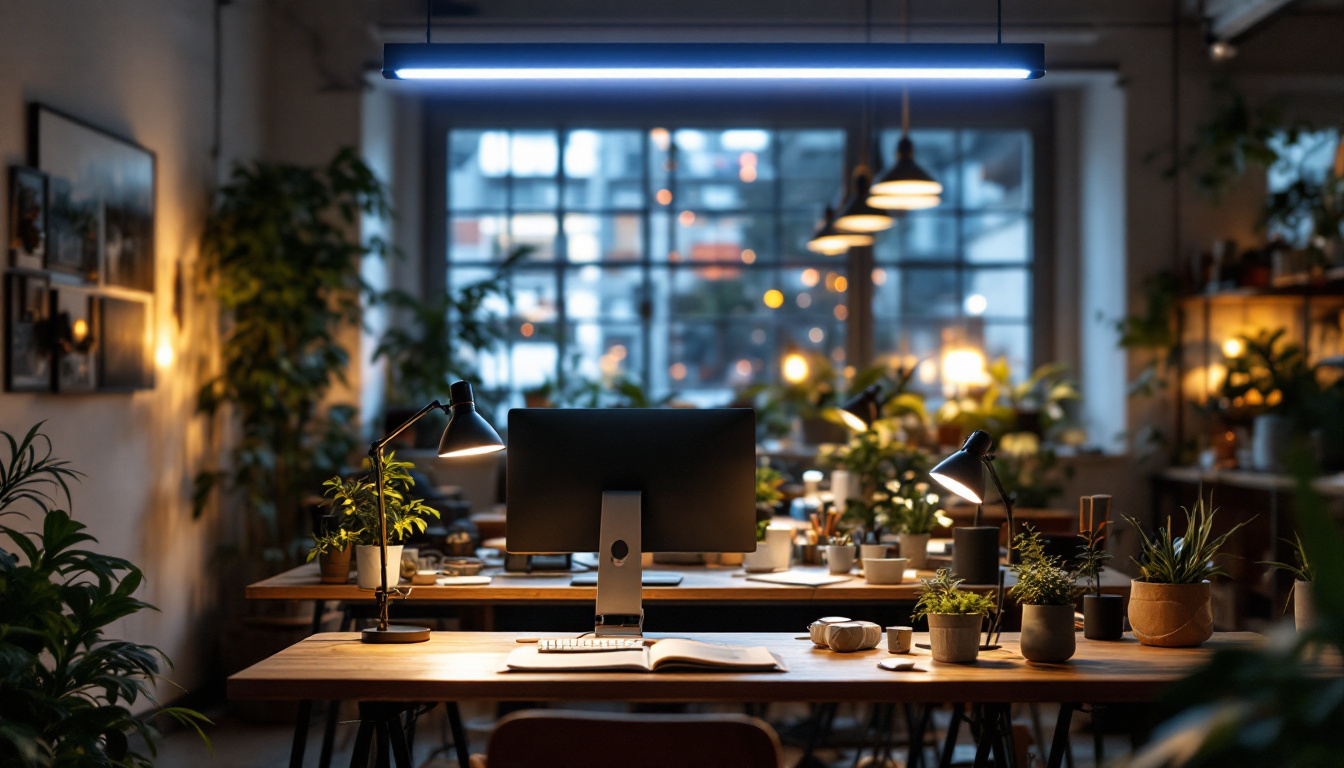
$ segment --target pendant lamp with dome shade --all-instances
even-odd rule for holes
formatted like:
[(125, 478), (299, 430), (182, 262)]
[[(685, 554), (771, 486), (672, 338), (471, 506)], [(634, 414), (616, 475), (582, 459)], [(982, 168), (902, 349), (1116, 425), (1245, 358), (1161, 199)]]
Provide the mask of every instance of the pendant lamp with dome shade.
[(806, 245), (809, 251), (826, 255), (841, 255), (853, 247), (866, 246), (872, 245), (874, 239), (872, 235), (858, 232), (842, 232), (835, 227), (835, 213), (832, 207), (827, 206), (821, 224)]
[[(909, 135), (910, 113), (908, 88), (902, 88), (902, 135), (897, 145), (896, 162), (871, 185), (868, 203), (874, 207), (885, 210), (917, 210), (935, 207), (941, 203), (942, 184), (916, 163), (914, 145)], [(905, 44), (909, 42), (909, 2), (905, 0), (903, 4), (902, 25)]]

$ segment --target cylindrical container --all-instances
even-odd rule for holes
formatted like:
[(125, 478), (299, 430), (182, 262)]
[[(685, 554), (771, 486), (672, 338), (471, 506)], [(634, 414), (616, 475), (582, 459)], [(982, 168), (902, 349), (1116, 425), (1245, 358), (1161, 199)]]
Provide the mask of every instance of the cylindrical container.
[(1166, 647), (1187, 647), (1200, 645), (1211, 637), (1213, 622), (1209, 580), (1193, 584), (1170, 584), (1146, 582), (1132, 579), (1128, 616), (1134, 636), (1144, 645)]
[(952, 570), (955, 575), (963, 580), (969, 585), (997, 585), (999, 568), (999, 528), (994, 526), (955, 527), (953, 534)]
[(744, 569), (748, 572), (756, 573), (771, 572), (775, 570), (775, 559), (772, 554), (770, 542), (766, 540), (757, 542), (755, 551), (748, 553), (744, 553)]
[(880, 585), (891, 585), (903, 583), (908, 560), (904, 558), (879, 558), (865, 560), (863, 570), (866, 583)]
[[(357, 586), (361, 589), (375, 589), (382, 585), (379, 573), (379, 564), (380, 556), (379, 547), (375, 545), (361, 545), (356, 547), (357, 569)], [(386, 569), (388, 588), (396, 587), (400, 578), (402, 545), (387, 545), (387, 564)]]
[(831, 490), (834, 497), (834, 506), (836, 511), (843, 513), (847, 507), (847, 500), (853, 493), (857, 493), (857, 488), (850, 488), (852, 476), (849, 471), (840, 469), (832, 470), (831, 481)]
[(1252, 464), (1254, 469), (1259, 471), (1280, 472), (1285, 471), (1285, 460), (1292, 434), (1292, 423), (1286, 416), (1275, 414), (1262, 414), (1254, 418), (1252, 430)]
[(1089, 595), (1083, 596), (1084, 634), (1086, 639), (1108, 641), (1120, 640), (1123, 636), (1124, 601), (1121, 595)]
[(909, 567), (918, 570), (925, 570), (927, 562), (927, 549), (931, 534), (927, 533), (920, 534), (908, 533), (900, 533), (898, 537), (900, 556), (909, 560)]
[(874, 559), (885, 558), (889, 547), (884, 544), (861, 544), (859, 547), (859, 563), (860, 571), (864, 569), (863, 561), (869, 559)]
[(889, 653), (907, 653), (911, 650), (913, 637), (913, 628), (906, 626), (886, 627), (887, 640)]
[(827, 545), (825, 549), (828, 569), (831, 574), (848, 574), (854, 565), (856, 550), (853, 545)]
[(983, 614), (958, 615), (950, 614), (928, 614), (931, 653), (935, 661), (947, 663), (966, 663), (976, 661), (980, 643), (980, 629), (983, 622)]
[(320, 571), (320, 582), (326, 584), (346, 584), (349, 579), (353, 551), (351, 545), (347, 544), (342, 550), (330, 549), (318, 556)]
[(786, 571), (790, 567), (793, 544), (794, 529), (786, 527), (768, 527), (765, 533), (765, 539), (769, 546), (774, 571)]
[(1076, 649), (1074, 626), (1074, 605), (1022, 605), (1022, 625), (1020, 639), (1020, 649), (1023, 656), (1029, 661), (1041, 663), (1061, 663), (1072, 657)]
[(1314, 629), (1316, 625), (1316, 612), (1315, 608), (1312, 582), (1302, 581), (1295, 581), (1293, 591), (1295, 627), (1298, 632), (1304, 632)]

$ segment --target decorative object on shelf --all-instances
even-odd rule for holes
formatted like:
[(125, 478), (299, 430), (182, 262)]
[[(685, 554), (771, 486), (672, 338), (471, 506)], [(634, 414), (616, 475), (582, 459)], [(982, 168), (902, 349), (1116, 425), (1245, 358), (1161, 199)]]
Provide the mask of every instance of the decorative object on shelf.
[(1088, 639), (1118, 641), (1123, 635), (1124, 600), (1121, 595), (1102, 595), (1100, 576), (1105, 567), (1105, 562), (1111, 558), (1105, 547), (1112, 497), (1107, 495), (1080, 496), (1079, 536), (1081, 540), (1078, 558), (1078, 574), (1087, 581), (1089, 593), (1083, 596), (1084, 636)]
[(152, 389), (154, 385), (154, 370), (152, 357), (153, 331), (150, 321), (152, 304), (144, 300), (106, 296), (99, 296), (98, 301), (100, 338), (98, 361), (98, 390), (107, 392)]
[(52, 341), (55, 347), (56, 361), (56, 391), (62, 393), (83, 393), (96, 391), (98, 367), (97, 362), (101, 332), (97, 322), (96, 296), (86, 290), (64, 286), (53, 289)]
[(1016, 537), (1015, 545), (1020, 554), (1020, 561), (1010, 567), (1017, 580), (1008, 593), (1022, 605), (1021, 653), (1029, 661), (1044, 663), (1061, 663), (1072, 657), (1076, 649), (1074, 619), (1074, 599), (1078, 574), (1060, 567), (1058, 559), (1047, 555), (1039, 533), (1028, 524), (1023, 532)]
[(993, 464), (993, 437), (983, 430), (975, 430), (966, 440), (961, 449), (953, 453), (929, 472), (930, 476), (952, 492), (978, 506), (973, 526), (954, 528), (953, 571), (963, 578), (977, 584), (992, 584), (998, 582), (998, 567), (999, 529), (994, 526), (980, 526), (984, 498), (984, 475), (986, 467), (1004, 503), (1010, 542), (1016, 534), (1013, 519), (1013, 499), (1004, 490)]
[(44, 267), (47, 243), (47, 198), (48, 176), (37, 169), (11, 165), (9, 180), (9, 210), (8, 221), (10, 266), (20, 269), (40, 270)]
[(53, 344), (50, 282), (46, 276), (13, 271), (5, 275), (5, 390), (12, 392), (51, 392), (53, 387)]
[(1313, 591), (1313, 585), (1315, 581), (1315, 568), (1309, 560), (1299, 534), (1295, 532), (1293, 541), (1282, 540), (1293, 549), (1293, 564), (1274, 561), (1260, 561), (1260, 564), (1269, 566), (1271, 570), (1285, 571), (1294, 577), (1294, 584), (1290, 594), (1294, 609), (1295, 627), (1299, 633), (1311, 632), (1316, 626), (1316, 612)]
[(985, 618), (996, 610), (990, 597), (958, 588), (964, 580), (956, 578), (950, 570), (944, 568), (937, 571), (933, 579), (922, 579), (923, 588), (911, 617), (917, 619), (927, 617), (930, 631), (930, 648), (934, 660), (949, 663), (966, 663), (975, 661), (980, 647), (979, 632)]
[(1144, 645), (1168, 647), (1187, 647), (1201, 644), (1212, 636), (1213, 619), (1210, 598), (1210, 579), (1224, 571), (1213, 562), (1229, 537), (1251, 521), (1239, 522), (1221, 535), (1213, 535), (1216, 509), (1201, 496), (1193, 507), (1185, 510), (1186, 527), (1182, 536), (1175, 536), (1171, 518), (1151, 537), (1134, 518), (1127, 518), (1140, 535), (1140, 556), (1136, 561), (1142, 574), (1141, 578), (1132, 580), (1128, 616), (1134, 636)]
[(33, 163), (50, 176), (49, 191), (47, 267), (84, 277), (90, 281), (150, 292), (155, 291), (155, 155), (147, 149), (43, 105), (31, 105)]
[(183, 707), (159, 707), (154, 693), (169, 684), (161, 670), (172, 663), (157, 647), (108, 637), (108, 629), (121, 627), (125, 618), (154, 607), (134, 596), (143, 580), (142, 570), (124, 559), (103, 554), (86, 527), (57, 505), (70, 505), (69, 483), (83, 476), (55, 457), (39, 423), (20, 438), (0, 431), (10, 455), (0, 458), (0, 521), (30, 516), (41, 532), (28, 533), (0, 522), (0, 535), (13, 543), (14, 552), (0, 546), (0, 627), (0, 658), (4, 659), (3, 705), (5, 737), (0, 753), (6, 766), (150, 766), (160, 735), (147, 713), (161, 714), (194, 731), (209, 745), (202, 728), (212, 724), (204, 715)]

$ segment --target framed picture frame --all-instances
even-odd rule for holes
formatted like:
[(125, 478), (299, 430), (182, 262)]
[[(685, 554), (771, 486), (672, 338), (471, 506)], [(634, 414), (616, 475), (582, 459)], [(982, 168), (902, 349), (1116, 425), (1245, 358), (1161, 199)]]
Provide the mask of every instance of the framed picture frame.
[(150, 301), (104, 295), (98, 298), (98, 325), (101, 337), (98, 343), (98, 391), (103, 392), (123, 392), (154, 388), (154, 370), (150, 351), (152, 347)]
[(9, 201), (8, 224), (10, 265), (20, 269), (40, 269), (44, 268), (47, 240), (47, 175), (37, 169), (21, 166), (11, 166), (9, 176)]
[(46, 268), (80, 276), (84, 281), (153, 293), (155, 283), (156, 158), (152, 150), (39, 103), (30, 105), (30, 162), (48, 174), (48, 235)]
[(97, 309), (98, 297), (91, 291), (57, 285), (52, 291), (52, 308), (51, 337), (55, 355), (55, 388), (58, 393), (79, 393), (96, 391), (98, 386), (98, 356), (100, 339), (99, 316)]
[(51, 299), (50, 280), (44, 275), (12, 271), (5, 275), (5, 313), (4, 324), (5, 346), (5, 390), (11, 392), (51, 392), (54, 384), (53, 349), (51, 342)]

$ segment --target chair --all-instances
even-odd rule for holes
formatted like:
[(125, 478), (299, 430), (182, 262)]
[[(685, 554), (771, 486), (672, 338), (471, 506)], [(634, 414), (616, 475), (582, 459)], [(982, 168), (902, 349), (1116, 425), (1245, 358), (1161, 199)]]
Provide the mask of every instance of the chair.
[(493, 768), (628, 768), (633, 765), (648, 768), (782, 768), (782, 750), (777, 735), (768, 724), (758, 719), (737, 714), (689, 715), (594, 713), (556, 710), (528, 710), (507, 715), (496, 726), (489, 739), (487, 756), (472, 755), (470, 768)]

